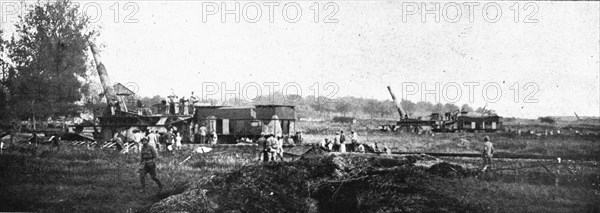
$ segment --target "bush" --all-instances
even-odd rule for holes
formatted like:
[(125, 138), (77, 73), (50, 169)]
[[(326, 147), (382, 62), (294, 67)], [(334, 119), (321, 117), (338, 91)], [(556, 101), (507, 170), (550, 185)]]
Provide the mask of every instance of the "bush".
[(538, 120), (542, 123), (554, 124), (556, 123), (555, 119), (549, 116), (545, 116), (547, 117), (539, 117)]

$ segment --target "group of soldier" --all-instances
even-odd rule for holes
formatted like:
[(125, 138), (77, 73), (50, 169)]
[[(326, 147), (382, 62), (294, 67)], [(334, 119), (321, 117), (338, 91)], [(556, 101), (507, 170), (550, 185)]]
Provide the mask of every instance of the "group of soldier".
[(204, 123), (198, 128), (198, 130), (194, 140), (196, 143), (207, 144), (217, 144), (218, 142), (218, 136), (215, 130), (213, 129), (210, 134), (211, 135), (206, 134), (208, 133), (208, 129), (206, 127)]
[(259, 160), (261, 157), (264, 162), (272, 161), (276, 161), (278, 157), (280, 161), (284, 161), (283, 152), (283, 137), (279, 136), (275, 137), (275, 134), (269, 134), (261, 133), (261, 137), (257, 141), (259, 149)]
[(171, 95), (170, 95), (165, 99), (161, 101), (164, 107), (163, 113), (166, 114), (171, 114), (190, 115), (190, 110), (199, 100), (194, 94), (194, 92), (191, 92), (191, 97), (187, 98), (184, 96), (180, 98), (179, 98), (173, 91)]
[[(335, 134), (333, 140), (326, 138), (320, 142), (319, 146), (324, 150), (332, 152), (359, 152), (364, 153), (365, 149), (364, 145), (360, 143), (357, 133), (353, 130), (351, 130), (351, 134), (347, 136), (345, 135), (343, 130), (341, 130)], [(345, 139), (349, 136), (349, 140)]]
[[(182, 146), (182, 137), (181, 133), (170, 128), (165, 134), (159, 134), (157, 130), (151, 131), (153, 130), (147, 131), (149, 132), (138, 130), (133, 130), (133, 136), (129, 142), (134, 147), (133, 152), (141, 152), (142, 146), (142, 140), (145, 140), (158, 151), (164, 151), (171, 152), (175, 150), (180, 150)], [(119, 132), (116, 132), (111, 140), (111, 141), (116, 143), (117, 149), (123, 153), (128, 153), (130, 149), (125, 145), (123, 137)]]

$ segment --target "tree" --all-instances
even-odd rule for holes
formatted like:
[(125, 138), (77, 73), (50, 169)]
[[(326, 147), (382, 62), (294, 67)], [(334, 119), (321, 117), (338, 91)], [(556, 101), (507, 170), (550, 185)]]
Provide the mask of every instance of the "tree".
[(431, 111), (437, 113), (443, 113), (444, 109), (444, 105), (440, 103), (438, 103), (434, 105)]
[(161, 103), (161, 101), (166, 99), (158, 95), (156, 95), (151, 98), (149, 97), (144, 97), (139, 100), (141, 100), (143, 105), (147, 108), (151, 108), (153, 105)]
[(461, 108), (461, 111), (468, 112), (473, 112), (473, 109), (467, 104), (463, 104)]
[(9, 70), (10, 66), (6, 57), (5, 51), (6, 49), (7, 41), (3, 39), (3, 32), (0, 28), (0, 120), (5, 119), (8, 115), (8, 103), (7, 105), (8, 99), (8, 89), (7, 85), (9, 76)]
[(416, 109), (417, 105), (409, 100), (402, 100), (401, 103), (401, 105), (406, 112), (410, 114), (414, 113)]
[(366, 102), (362, 107), (362, 111), (366, 114), (368, 114), (373, 118), (375, 114), (379, 113), (380, 109), (379, 108), (379, 103), (377, 100), (373, 99), (370, 99), (366, 101)]
[(292, 95), (287, 95), (285, 96), (285, 100), (287, 104), (299, 105), (303, 105), (304, 103), (304, 98), (303, 100), (302, 96), (295, 94), (290, 94)]
[(16, 31), (11, 42), (7, 46), (8, 56), (13, 64), (15, 73), (8, 77), (6, 84), (11, 96), (9, 104), (14, 114), (21, 118), (26, 118), (38, 116), (42, 117), (77, 114), (82, 108), (74, 102), (79, 101), (84, 93), (84, 84), (81, 80), (87, 78), (86, 71), (90, 64), (87, 53), (88, 43), (96, 34), (91, 28), (88, 18), (84, 16), (80, 16), (79, 7), (66, 0), (60, 0), (55, 2), (42, 3), (38, 2), (33, 9), (22, 16), (20, 21), (15, 25)]
[(350, 112), (352, 108), (352, 105), (344, 100), (338, 100), (335, 104), (335, 110), (338, 112), (343, 114), (343, 116), (346, 116), (346, 113)]
[(389, 100), (387, 100), (382, 102), (378, 101), (378, 112), (383, 118), (385, 115), (389, 115), (395, 112), (397, 112), (397, 110), (394, 102)]
[(458, 110), (459, 110), (458, 106), (455, 105), (451, 103), (446, 103), (443, 108), (445, 112), (454, 112)]

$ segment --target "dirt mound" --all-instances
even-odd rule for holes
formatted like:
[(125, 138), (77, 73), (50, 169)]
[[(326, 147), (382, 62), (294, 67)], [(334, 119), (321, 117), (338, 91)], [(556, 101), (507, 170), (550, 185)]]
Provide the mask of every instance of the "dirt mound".
[(176, 211), (199, 212), (225, 212), (229, 211), (240, 212), (391, 212), (406, 211), (410, 212), (475, 211), (474, 207), (462, 203), (458, 200), (438, 192), (439, 185), (450, 184), (448, 179), (431, 174), (429, 170), (434, 171), (443, 170), (447, 165), (435, 166), (428, 170), (422, 167), (414, 166), (412, 160), (402, 157), (341, 154), (343, 155), (328, 155), (311, 158), (304, 158), (296, 162), (272, 163), (245, 167), (229, 174), (203, 180), (190, 187), (183, 193), (169, 197), (155, 204), (150, 208), (150, 212), (171, 212)]
[(443, 177), (461, 177), (468, 176), (472, 174), (473, 173), (468, 170), (467, 170), (460, 166), (451, 164), (444, 162), (442, 162), (434, 165), (428, 169), (427, 170), (429, 173), (437, 175)]

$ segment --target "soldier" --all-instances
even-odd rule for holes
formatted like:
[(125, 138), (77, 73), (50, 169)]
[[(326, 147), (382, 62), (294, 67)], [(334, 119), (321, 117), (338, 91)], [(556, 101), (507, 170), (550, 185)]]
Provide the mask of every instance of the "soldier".
[(157, 136), (156, 131), (150, 131), (150, 134), (146, 137), (148, 137), (149, 144), (154, 147), (158, 150), (159, 150), (158, 145), (159, 141), (158, 143), (158, 134)]
[(198, 142), (204, 144), (207, 143), (207, 137), (206, 139), (207, 132), (207, 128), (206, 128), (204, 123), (202, 123), (201, 127), (199, 129), (199, 133), (200, 137), (199, 137), (200, 142)]
[(332, 149), (331, 151), (335, 152), (339, 152), (340, 150), (341, 143), (340, 142), (340, 133), (336, 133), (334, 140)]
[(121, 111), (121, 106), (122, 108), (121, 103), (120, 101), (115, 99), (115, 109), (119, 111)]
[(143, 115), (143, 110), (144, 106), (142, 101), (139, 98), (136, 103), (137, 111), (138, 115)]
[(353, 152), (357, 150), (359, 141), (358, 138), (357, 133), (353, 130), (351, 130), (351, 134), (350, 137), (352, 145), (351, 146), (351, 150), (349, 151)]
[(326, 139), (325, 141), (327, 142), (326, 145), (327, 150), (331, 152), (332, 152), (334, 148), (333, 143), (331, 140)]
[(175, 139), (175, 150), (179, 150), (177, 151), (181, 150), (182, 142), (181, 144), (182, 139), (181, 134), (180, 132), (177, 132)]
[(154, 147), (149, 145), (148, 141), (145, 137), (142, 141), (141, 159), (139, 172), (140, 176), (140, 180), (142, 187), (142, 191), (146, 186), (145, 182), (146, 174), (150, 174), (151, 177), (158, 186), (160, 191), (164, 187), (157, 177), (156, 166), (155, 160), (158, 156), (157, 152)]
[(198, 98), (195, 95), (193, 91), (192, 90), (191, 95), (189, 99), (189, 103), (191, 107), (193, 107), (195, 103), (196, 104), (198, 102)]
[(488, 167), (492, 168), (492, 159), (494, 151), (493, 145), (488, 136), (485, 136), (483, 140), (484, 142), (484, 146), (482, 154), (483, 159), (484, 163), (484, 167), (482, 171), (486, 171)]
[(168, 99), (163, 99), (161, 102), (162, 105), (159, 110), (160, 112), (160, 114), (168, 114)]
[(360, 153), (365, 153), (365, 149), (363, 144), (359, 144), (356, 149), (358, 149), (356, 151)]
[(115, 115), (116, 109), (116, 105), (117, 103), (116, 98), (113, 97), (111, 101), (108, 103), (108, 107), (111, 113), (111, 115)]
[(218, 142), (218, 136), (216, 132), (216, 131), (213, 130), (212, 132), (211, 139), (211, 144), (217, 144)]
[(172, 152), (173, 148), (172, 146), (174, 141), (174, 136), (173, 131), (172, 129), (168, 129), (170, 130), (164, 135), (165, 139), (165, 142), (166, 150), (170, 152), (171, 150)]
[(303, 132), (300, 131), (296, 132), (296, 143), (301, 144), (303, 142), (303, 138), (302, 133)]
[(346, 148), (344, 131), (342, 129), (340, 132), (339, 140), (340, 144), (339, 148), (339, 152), (343, 152), (342, 153), (346, 152)]
[(320, 141), (319, 146), (320, 148), (325, 150), (326, 148), (327, 143), (328, 145), (328, 140), (326, 137), (324, 140)]
[(264, 133), (261, 133), (261, 135), (259, 139), (257, 140), (258, 148), (257, 152), (258, 154), (257, 158), (260, 162), (261, 156), (263, 160), (265, 162), (269, 161), (268, 160), (267, 145), (267, 140)]
[(282, 137), (278, 137), (275, 148), (276, 150), (275, 155), (274, 159), (275, 158), (279, 157), (281, 161), (284, 161), (283, 152), (283, 139)]
[(141, 140), (143, 136), (142, 137), (142, 132), (139, 130), (134, 130), (133, 133), (133, 137), (134, 147), (136, 152), (140, 152), (141, 150)]
[(267, 147), (266, 149), (267, 153), (268, 161), (273, 161), (275, 160), (275, 156), (277, 149), (277, 139), (275, 139), (274, 134), (269, 134), (269, 136), (266, 143)]

